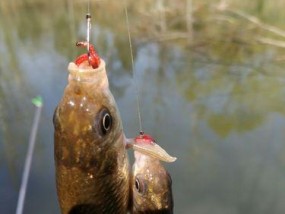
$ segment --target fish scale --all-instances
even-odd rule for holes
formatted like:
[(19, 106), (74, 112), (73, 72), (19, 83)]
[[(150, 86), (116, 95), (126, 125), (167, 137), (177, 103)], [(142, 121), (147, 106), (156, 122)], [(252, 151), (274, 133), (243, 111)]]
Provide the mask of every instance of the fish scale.
[[(124, 140), (123, 130), (119, 113), (114, 99), (109, 89), (104, 60), (102, 60), (98, 69), (81, 69), (72, 62), (69, 66), (69, 80), (64, 92), (63, 96), (55, 112), (54, 119), (54, 124), (55, 132), (54, 136), (57, 192), (60, 204), (62, 214), (84, 213), (121, 214), (127, 213), (129, 197), (129, 167)], [(108, 115), (110, 128), (107, 131), (104, 123), (106, 115)], [(84, 105), (80, 104), (84, 99)]]

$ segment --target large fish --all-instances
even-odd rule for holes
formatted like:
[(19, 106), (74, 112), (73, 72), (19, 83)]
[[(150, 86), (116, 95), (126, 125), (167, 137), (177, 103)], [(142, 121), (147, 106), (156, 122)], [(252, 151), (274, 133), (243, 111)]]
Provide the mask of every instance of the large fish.
[[(108, 81), (105, 68), (105, 64), (103, 60), (95, 62), (100, 64), (91, 67), (86, 65), (87, 54), (79, 57), (75, 63), (70, 63), (68, 69), (69, 71), (68, 84), (65, 89), (63, 96), (55, 111), (54, 118), (54, 146), (56, 174), (57, 193), (62, 214), (96, 213), (105, 214), (125, 214), (127, 211), (129, 196), (129, 174), (128, 161), (125, 147), (123, 130), (119, 113), (114, 99), (108, 87)], [(82, 43), (78, 45), (86, 45)]]
[(169, 155), (160, 146), (155, 143), (154, 139), (150, 135), (142, 134), (132, 140), (129, 140), (129, 146), (133, 148), (134, 150), (135, 161), (133, 165), (132, 176), (131, 181), (132, 199), (131, 214), (171, 214), (173, 213), (172, 182), (171, 178), (169, 174), (163, 166), (160, 161), (172, 162), (176, 160), (176, 158)]

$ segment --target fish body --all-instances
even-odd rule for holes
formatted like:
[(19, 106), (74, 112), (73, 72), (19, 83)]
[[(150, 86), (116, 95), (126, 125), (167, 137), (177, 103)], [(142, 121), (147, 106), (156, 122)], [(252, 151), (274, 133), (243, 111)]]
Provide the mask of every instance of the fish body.
[[(135, 159), (132, 170), (131, 186), (132, 192), (132, 207), (131, 214), (173, 214), (173, 208), (172, 183), (170, 175), (167, 171), (162, 164), (160, 160), (174, 161), (176, 158), (172, 157), (165, 153), (163, 149), (159, 147), (151, 137), (147, 135), (143, 135), (135, 139), (134, 153)], [(137, 150), (138, 146), (142, 149)], [(161, 153), (164, 157), (160, 156)], [(149, 148), (153, 148), (152, 150)]]
[(97, 69), (88, 68), (84, 69), (79, 67), (73, 63), (69, 63), (69, 73), (68, 84), (64, 92), (63, 96), (54, 113), (54, 151), (56, 171), (56, 181), (58, 198), (62, 214), (87, 214), (91, 213), (110, 214), (125, 214), (127, 211), (129, 196), (129, 168), (127, 155), (125, 147), (123, 129), (119, 113), (114, 99), (108, 87), (108, 81), (105, 68), (105, 64), (102, 59), (100, 65)]

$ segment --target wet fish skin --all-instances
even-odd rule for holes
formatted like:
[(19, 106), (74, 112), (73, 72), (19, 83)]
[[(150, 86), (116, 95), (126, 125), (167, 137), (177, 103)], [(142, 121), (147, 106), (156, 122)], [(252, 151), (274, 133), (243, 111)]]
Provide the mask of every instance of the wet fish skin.
[(128, 161), (125, 147), (123, 130), (119, 113), (114, 99), (109, 89), (104, 60), (95, 73), (78, 70), (75, 64), (70, 64), (69, 70), (70, 72), (68, 85), (65, 89), (64, 94), (54, 114), (54, 126), (55, 130), (54, 137), (55, 144), (54, 149), (56, 172), (57, 193), (62, 214), (87, 214), (92, 213), (113, 214), (123, 214), (127, 212), (129, 196), (129, 176)]
[(136, 151), (135, 152), (135, 162), (133, 166), (133, 171), (131, 180), (132, 192), (132, 214), (172, 214), (173, 212), (172, 181), (170, 176), (159, 160)]

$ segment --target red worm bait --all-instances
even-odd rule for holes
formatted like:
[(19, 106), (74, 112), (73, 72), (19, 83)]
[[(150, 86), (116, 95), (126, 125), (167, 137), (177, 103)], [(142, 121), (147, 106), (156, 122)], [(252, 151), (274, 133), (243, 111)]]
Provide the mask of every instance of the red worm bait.
[[(86, 61), (88, 61), (90, 66), (94, 69), (98, 68), (100, 64), (100, 58), (98, 54), (96, 52), (93, 45), (91, 44), (89, 44), (89, 52), (85, 54), (83, 54), (76, 58), (75, 63), (78, 66), (82, 63)], [(76, 46), (81, 47), (87, 47), (88, 45), (88, 43), (86, 42), (78, 42), (77, 41)]]

